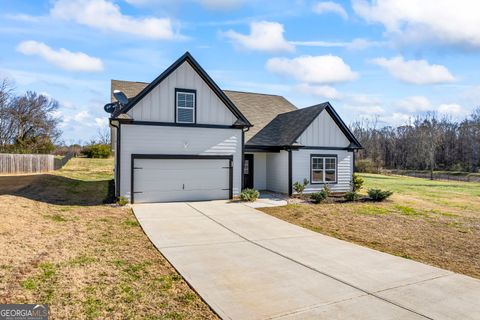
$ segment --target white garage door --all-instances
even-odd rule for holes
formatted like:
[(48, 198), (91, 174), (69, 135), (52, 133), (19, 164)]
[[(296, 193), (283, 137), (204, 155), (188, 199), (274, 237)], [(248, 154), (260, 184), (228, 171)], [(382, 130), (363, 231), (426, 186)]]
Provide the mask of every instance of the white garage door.
[(134, 182), (133, 187), (135, 203), (206, 200), (225, 199), (229, 199), (230, 189), (230, 174), (229, 170), (230, 162), (228, 159), (134, 159)]

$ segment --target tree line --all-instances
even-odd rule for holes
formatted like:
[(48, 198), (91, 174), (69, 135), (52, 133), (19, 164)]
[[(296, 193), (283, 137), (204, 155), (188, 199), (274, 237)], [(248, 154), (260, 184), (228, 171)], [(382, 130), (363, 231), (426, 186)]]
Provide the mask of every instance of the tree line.
[(62, 132), (58, 129), (59, 119), (55, 116), (55, 112), (59, 106), (57, 101), (46, 96), (35, 92), (29, 91), (22, 95), (16, 95), (11, 84), (5, 79), (0, 82), (0, 152), (7, 153), (51, 153), (55, 148), (55, 144)]
[(474, 172), (478, 172), (480, 167), (480, 107), (462, 121), (455, 121), (448, 117), (439, 118), (435, 113), (429, 113), (417, 117), (408, 123), (397, 127), (387, 126), (377, 129), (377, 120), (369, 120), (353, 123), (351, 127), (353, 132), (364, 148), (357, 153), (357, 164), (364, 167), (358, 169), (367, 171), (378, 170), (382, 168), (389, 169), (414, 170), (444, 170)]

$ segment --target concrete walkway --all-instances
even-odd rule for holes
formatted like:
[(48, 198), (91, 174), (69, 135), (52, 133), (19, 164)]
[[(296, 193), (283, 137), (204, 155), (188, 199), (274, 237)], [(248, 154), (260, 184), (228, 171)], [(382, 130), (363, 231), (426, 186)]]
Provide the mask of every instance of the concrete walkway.
[(239, 203), (229, 203), (222, 201), (184, 203), (142, 204), (132, 206), (135, 214), (144, 230), (154, 244), (186, 280), (223, 319), (445, 319), (480, 319), (480, 281), (472, 278), (380, 252), (322, 235), (282, 221)]

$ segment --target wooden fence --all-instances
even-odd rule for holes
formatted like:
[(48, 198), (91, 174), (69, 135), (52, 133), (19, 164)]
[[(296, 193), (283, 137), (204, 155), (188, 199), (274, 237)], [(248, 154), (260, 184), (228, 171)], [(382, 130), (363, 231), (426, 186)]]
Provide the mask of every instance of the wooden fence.
[(69, 152), (62, 158), (55, 158), (54, 163), (54, 170), (58, 170), (62, 168), (68, 161), (76, 155), (74, 152)]
[(55, 169), (54, 162), (54, 155), (36, 154), (4, 154), (0, 153), (0, 174), (7, 174), (30, 173), (38, 173), (42, 172), (51, 171)]

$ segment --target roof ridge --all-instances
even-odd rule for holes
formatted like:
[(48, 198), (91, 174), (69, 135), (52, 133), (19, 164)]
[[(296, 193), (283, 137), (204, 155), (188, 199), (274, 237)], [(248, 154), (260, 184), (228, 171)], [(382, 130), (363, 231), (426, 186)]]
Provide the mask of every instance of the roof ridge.
[(277, 116), (288, 114), (290, 113), (302, 111), (315, 108), (320, 108), (320, 107), (324, 108), (327, 105), (329, 105), (329, 101), (314, 105), (308, 107), (298, 108), (295, 110), (293, 110), (278, 114)]
[(275, 96), (283, 98), (287, 100), (284, 96), (276, 94), (272, 94), (256, 92), (243, 91), (239, 90), (234, 90), (224, 89), (226, 90), (222, 90), (222, 91), (242, 93), (249, 94), (263, 95), (268, 96)]
[(242, 120), (248, 127), (252, 126), (248, 120), (218, 86), (188, 51), (179, 58), (151, 82), (130, 101), (126, 105), (111, 114), (112, 119), (121, 113), (125, 113), (133, 107), (146, 95), (180, 66), (184, 63), (188, 63), (192, 68), (203, 80), (217, 96), (226, 106), (236, 118)]
[(149, 82), (139, 81), (124, 80), (118, 79), (111, 79), (111, 81), (119, 81), (123, 82), (138, 83), (147, 84), (148, 86)]

